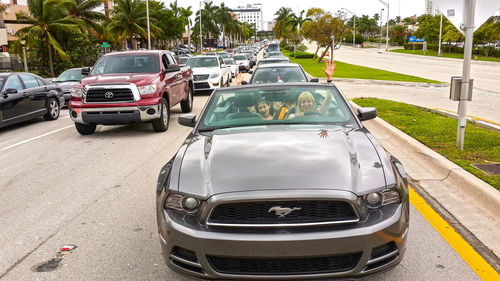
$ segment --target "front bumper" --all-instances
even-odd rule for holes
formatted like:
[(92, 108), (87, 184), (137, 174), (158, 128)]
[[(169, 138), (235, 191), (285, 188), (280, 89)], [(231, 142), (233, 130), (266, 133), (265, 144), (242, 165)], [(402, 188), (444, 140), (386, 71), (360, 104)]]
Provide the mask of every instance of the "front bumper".
[(121, 125), (139, 122), (148, 122), (160, 118), (160, 104), (155, 104), (153, 105), (118, 107), (110, 107), (88, 108), (70, 108), (70, 115), (72, 120), (76, 123), (110, 125)]
[[(285, 280), (298, 280), (322, 278), (347, 278), (356, 279), (391, 269), (401, 261), (404, 254), (408, 228), (408, 202), (383, 207), (383, 211), (378, 210), (370, 211), (365, 219), (354, 224), (331, 226), (325, 226), (248, 229), (207, 226), (199, 223), (197, 219), (171, 210), (167, 211), (160, 206), (157, 210), (160, 241), (163, 257), (169, 267), (178, 272), (197, 277), (212, 279), (239, 279), (260, 280), (264, 279)], [(213, 257), (236, 261), (257, 260), (257, 263), (271, 259), (276, 260), (285, 260), (291, 263), (295, 260), (312, 260), (325, 257), (347, 256), (356, 255), (356, 260), (350, 268), (342, 271), (322, 272), (258, 274), (258, 273), (245, 274), (220, 270), (214, 263)], [(387, 245), (394, 246), (386, 251), (379, 250)]]
[(194, 90), (197, 91), (206, 91), (210, 90), (211, 91), (220, 88), (220, 82), (219, 78), (215, 78), (217, 79), (211, 79), (199, 81), (195, 81), (194, 84)]

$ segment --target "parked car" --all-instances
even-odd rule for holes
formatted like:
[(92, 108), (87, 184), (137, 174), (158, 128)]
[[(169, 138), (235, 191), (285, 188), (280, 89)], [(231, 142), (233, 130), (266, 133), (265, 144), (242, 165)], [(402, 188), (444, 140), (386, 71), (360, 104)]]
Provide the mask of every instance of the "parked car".
[(186, 64), (190, 57), (193, 57), (191, 56), (186, 55), (182, 55), (177, 57), (177, 61), (180, 67), (181, 66), (186, 66)]
[(276, 83), (291, 82), (309, 82), (305, 72), (300, 64), (290, 63), (280, 63), (278, 64), (268, 64), (260, 65), (254, 70), (249, 82), (251, 84)]
[(71, 89), (80, 82), (83, 77), (84, 77), (81, 72), (82, 68), (74, 68), (66, 70), (57, 77), (54, 81), (52, 82), (56, 84), (62, 89), (64, 98), (64, 106), (67, 106), (70, 100), (71, 96)]
[(279, 51), (272, 51), (267, 53), (263, 56), (266, 58), (279, 57), (283, 57), (283, 54)]
[(236, 77), (239, 72), (239, 67), (234, 60), (235, 59), (229, 58), (228, 59), (224, 59), (224, 63), (229, 66), (230, 66), (231, 70), (231, 75), (232, 77)]
[(88, 68), (82, 68), (82, 75), (89, 75), (82, 79), (80, 83), (73, 87), (69, 105), (70, 115), (75, 124), (76, 129), (80, 134), (85, 135), (94, 133), (97, 125), (111, 125), (128, 124), (138, 122), (151, 122), (154, 130), (159, 133), (167, 130), (169, 125), (170, 109), (179, 103), (183, 112), (191, 112), (193, 103), (193, 89), (192, 72), (189, 67), (179, 67), (172, 52), (164, 51), (127, 51), (106, 54), (99, 59), (92, 69)]
[(247, 72), (251, 69), (250, 62), (250, 61), (246, 55), (242, 54), (236, 54), (231, 58), (233, 58), (235, 62), (239, 65), (239, 69), (240, 71), (245, 70), (243, 71)]
[(194, 56), (188, 60), (187, 65), (190, 66), (193, 72), (194, 86), (195, 91), (212, 91), (215, 89), (228, 85), (231, 78), (231, 70), (229, 66), (225, 64), (223, 60), (220, 56), (216, 55), (202, 55), (198, 56)]
[(58, 119), (60, 113), (60, 109), (64, 103), (63, 91), (58, 85), (53, 84), (37, 75), (30, 73), (0, 73), (0, 128), (13, 124), (43, 116), (45, 120), (54, 120)]
[(291, 63), (290, 59), (288, 57), (282, 56), (284, 57), (276, 57), (268, 58), (264, 58), (260, 60), (259, 59), (258, 66), (266, 64), (286, 63)]
[[(283, 84), (251, 85), (218, 89), (212, 94), (198, 121), (195, 114), (180, 115), (179, 124), (194, 128), (176, 154), (161, 170), (156, 187), (156, 208), (159, 237), (163, 259), (172, 270), (202, 279), (252, 279), (256, 280), (315, 279), (359, 279), (394, 268), (404, 257), (409, 226), (409, 205), (408, 184), (403, 167), (397, 159), (387, 153), (361, 122), (377, 117), (376, 108), (359, 108), (356, 114), (338, 88), (332, 85), (305, 83), (287, 83)], [(253, 112), (248, 109), (258, 104), (282, 103), (291, 95), (298, 97), (298, 104), (303, 100), (302, 111), (293, 118), (285, 119), (263, 120), (260, 112), (267, 112), (269, 105)]]

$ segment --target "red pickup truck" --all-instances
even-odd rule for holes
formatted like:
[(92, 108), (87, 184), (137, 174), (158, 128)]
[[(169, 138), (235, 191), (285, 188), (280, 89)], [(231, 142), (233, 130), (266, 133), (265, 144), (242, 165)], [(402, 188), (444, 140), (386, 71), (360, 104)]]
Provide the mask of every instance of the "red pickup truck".
[(69, 105), (70, 116), (75, 123), (76, 130), (83, 135), (94, 134), (97, 125), (118, 125), (139, 122), (151, 122), (154, 130), (161, 133), (168, 129), (170, 113), (170, 108), (180, 103), (182, 111), (186, 113), (192, 111), (193, 101), (193, 86), (192, 71), (189, 66), (180, 68), (170, 51), (127, 51), (106, 54), (99, 59), (92, 69), (88, 68), (82, 68), (82, 74), (87, 76), (71, 90), (71, 99)]

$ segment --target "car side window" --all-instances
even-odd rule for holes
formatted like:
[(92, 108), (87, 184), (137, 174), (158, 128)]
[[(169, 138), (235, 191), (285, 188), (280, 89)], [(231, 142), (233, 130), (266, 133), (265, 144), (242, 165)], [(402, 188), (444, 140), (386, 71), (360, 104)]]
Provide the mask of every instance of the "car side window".
[(14, 75), (9, 77), (5, 85), (4, 89), (8, 89), (13, 88), (11, 89), (16, 89), (19, 91), (23, 90), (23, 87), (20, 80), (19, 79), (17, 75)]
[(168, 55), (164, 54), (162, 56), (162, 62), (164, 69), (167, 69), (168, 67), (168, 63), (167, 56)]
[(24, 84), (26, 87), (28, 89), (36, 87), (40, 86), (39, 85), (36, 78), (34, 76), (27, 74), (22, 74), (18, 75), (20, 76), (24, 83)]
[(45, 82), (45, 81), (38, 77), (36, 77), (37, 81), (40, 86), (44, 86), (48, 84)]
[(167, 56), (169, 65), (172, 64), (177, 64), (176, 60), (173, 58), (171, 54), (168, 54)]

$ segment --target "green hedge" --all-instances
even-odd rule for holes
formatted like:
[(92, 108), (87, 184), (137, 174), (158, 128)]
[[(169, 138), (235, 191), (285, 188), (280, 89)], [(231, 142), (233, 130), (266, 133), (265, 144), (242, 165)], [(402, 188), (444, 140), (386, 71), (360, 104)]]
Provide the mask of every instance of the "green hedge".
[[(464, 54), (463, 53), (465, 48), (455, 46), (442, 45), (442, 50), (443, 52)], [(413, 50), (414, 47), (415, 49), (416, 50), (422, 50), (423, 48), (423, 43), (421, 42), (418, 42), (414, 43), (404, 43), (403, 45), (405, 50)], [(491, 48), (488, 52), (488, 56), (496, 57), (500, 57), (500, 50)], [(438, 44), (427, 44), (427, 49), (430, 50), (438, 51)], [(485, 52), (484, 48), (478, 48), (480, 56), (485, 54)]]
[(293, 53), (293, 52), (288, 56), (298, 58), (313, 58), (314, 56), (314, 54), (306, 52), (299, 52)]

